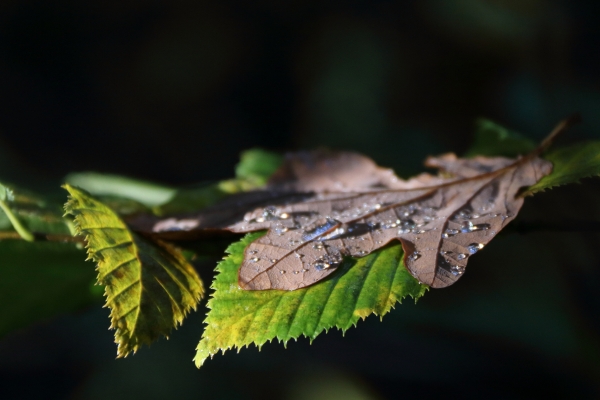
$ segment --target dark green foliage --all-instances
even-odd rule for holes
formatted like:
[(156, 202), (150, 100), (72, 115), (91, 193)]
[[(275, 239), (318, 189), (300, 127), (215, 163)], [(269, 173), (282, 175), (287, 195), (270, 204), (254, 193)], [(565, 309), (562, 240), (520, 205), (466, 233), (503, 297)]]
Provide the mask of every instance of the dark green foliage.
[(24, 327), (34, 322), (77, 310), (94, 303), (99, 304), (101, 293), (98, 286), (94, 286), (95, 274), (89, 263), (85, 262), (85, 252), (82, 247), (72, 243), (28, 242), (21, 240), (0, 240), (0, 316), (0, 336), (15, 329)]
[(490, 120), (483, 118), (476, 120), (476, 128), (474, 137), (474, 141), (465, 155), (466, 157), (481, 156), (497, 156), (514, 157), (528, 153), (534, 150), (536, 146), (535, 142), (529, 139)]

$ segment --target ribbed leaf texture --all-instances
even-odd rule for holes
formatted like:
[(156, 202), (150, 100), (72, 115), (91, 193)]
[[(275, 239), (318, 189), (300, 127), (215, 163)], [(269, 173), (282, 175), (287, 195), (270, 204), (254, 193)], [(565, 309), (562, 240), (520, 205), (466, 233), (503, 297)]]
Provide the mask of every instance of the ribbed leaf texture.
[(73, 215), (77, 234), (85, 236), (87, 243), (88, 258), (97, 262), (98, 282), (105, 286), (106, 305), (111, 309), (111, 328), (116, 328), (115, 338), (118, 345), (117, 356), (121, 357), (136, 351), (144, 344), (149, 344), (162, 335), (167, 336), (174, 327), (181, 323), (188, 312), (195, 308), (203, 293), (202, 283), (196, 272), (177, 249), (163, 242), (151, 242), (131, 232), (122, 220), (108, 207), (85, 192), (69, 185), (64, 185), (70, 194), (70, 198), (65, 207), (66, 212)]
[(344, 331), (371, 314), (383, 316), (399, 301), (408, 296), (418, 299), (428, 289), (411, 276), (402, 263), (402, 249), (400, 245), (389, 246), (360, 259), (347, 258), (333, 275), (313, 286), (292, 291), (269, 290), (265, 291), (245, 291), (238, 287), (238, 271), (243, 259), (245, 247), (264, 233), (251, 233), (226, 249), (229, 254), (217, 267), (218, 274), (212, 286), (215, 291), (208, 303), (210, 310), (205, 321), (207, 325), (198, 347), (195, 362), (198, 367), (220, 350), (224, 351), (236, 347), (241, 348), (253, 343), (260, 348), (266, 342), (276, 338), (283, 343), (303, 335), (313, 340), (323, 331), (335, 327)]

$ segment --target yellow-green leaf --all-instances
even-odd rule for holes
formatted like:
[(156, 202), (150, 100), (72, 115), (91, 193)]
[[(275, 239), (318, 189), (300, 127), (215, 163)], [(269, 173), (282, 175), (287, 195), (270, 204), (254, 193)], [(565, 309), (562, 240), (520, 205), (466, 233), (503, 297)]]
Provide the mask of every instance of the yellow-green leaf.
[(198, 347), (195, 362), (198, 367), (220, 350), (224, 351), (234, 347), (242, 348), (253, 343), (260, 348), (267, 341), (277, 339), (285, 343), (302, 335), (314, 340), (323, 330), (336, 327), (344, 331), (371, 314), (382, 316), (407, 295), (417, 299), (423, 295), (427, 287), (421, 284), (407, 271), (402, 262), (402, 249), (399, 244), (387, 247), (359, 259), (347, 258), (336, 272), (326, 279), (312, 286), (292, 291), (269, 290), (263, 291), (245, 291), (238, 287), (238, 273), (245, 247), (264, 233), (252, 233), (227, 248), (228, 255), (217, 267), (218, 274), (211, 286), (216, 290), (208, 303), (210, 310), (205, 321), (207, 325)]
[(118, 345), (118, 358), (136, 351), (144, 344), (149, 344), (162, 335), (168, 335), (173, 328), (182, 323), (185, 316), (190, 310), (195, 308), (203, 293), (202, 283), (196, 272), (177, 249), (163, 242), (151, 242), (132, 232), (114, 211), (84, 191), (69, 185), (64, 185), (70, 194), (70, 198), (65, 207), (66, 212), (73, 215), (77, 233), (85, 236), (87, 243), (88, 258), (97, 262), (98, 282), (105, 286), (106, 305), (111, 308), (111, 328), (116, 328), (115, 338)]

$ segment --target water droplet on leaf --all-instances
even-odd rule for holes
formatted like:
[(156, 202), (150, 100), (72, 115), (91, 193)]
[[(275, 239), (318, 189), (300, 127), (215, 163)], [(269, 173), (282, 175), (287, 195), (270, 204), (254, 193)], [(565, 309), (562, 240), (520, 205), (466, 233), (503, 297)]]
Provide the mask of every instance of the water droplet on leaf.
[(484, 247), (484, 245), (480, 243), (473, 243), (467, 246), (467, 248), (470, 254), (474, 254), (476, 253)]
[(456, 276), (459, 276), (463, 274), (465, 270), (465, 268), (464, 266), (454, 265), (450, 268), (451, 273)]

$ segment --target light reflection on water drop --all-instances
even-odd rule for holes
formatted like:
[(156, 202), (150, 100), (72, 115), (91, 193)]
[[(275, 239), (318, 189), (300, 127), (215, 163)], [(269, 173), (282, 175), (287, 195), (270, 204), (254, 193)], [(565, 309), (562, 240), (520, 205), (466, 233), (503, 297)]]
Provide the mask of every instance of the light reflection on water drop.
[(467, 248), (470, 254), (474, 254), (476, 253), (484, 247), (484, 245), (480, 243), (473, 243), (467, 246)]
[(339, 224), (339, 222), (331, 218), (327, 217), (325, 223), (317, 226), (313, 229), (305, 233), (301, 238), (305, 241), (309, 241), (322, 235), (330, 230)]
[(334, 267), (340, 264), (343, 259), (342, 255), (339, 251), (335, 252), (335, 249), (331, 248), (334, 252), (333, 253), (324, 255), (311, 264), (316, 270), (320, 271)]
[(454, 265), (450, 267), (450, 269), (451, 273), (456, 276), (459, 276), (463, 274), (465, 270), (465, 268), (464, 266)]
[(474, 225), (473, 225), (471, 221), (465, 221), (460, 231), (463, 233), (471, 232)]
[(459, 230), (455, 229), (452, 229), (448, 228), (443, 234), (442, 236), (445, 238), (448, 238), (454, 236), (459, 233)]
[(484, 223), (482, 224), (473, 225), (471, 228), (471, 231), (487, 230), (490, 228), (490, 224)]
[(440, 268), (445, 270), (449, 272), (455, 276), (459, 276), (463, 274), (465, 270), (464, 266), (457, 265), (453, 265), (444, 257), (438, 257), (438, 259), (437, 266)]

